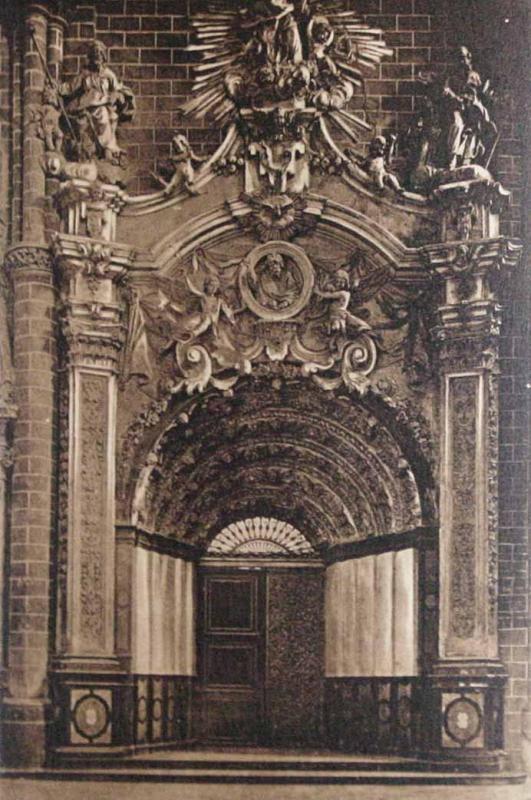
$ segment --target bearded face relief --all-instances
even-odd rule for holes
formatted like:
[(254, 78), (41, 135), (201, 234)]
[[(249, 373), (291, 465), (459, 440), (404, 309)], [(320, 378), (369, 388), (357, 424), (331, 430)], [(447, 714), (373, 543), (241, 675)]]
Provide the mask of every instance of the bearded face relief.
[(302, 279), (299, 271), (293, 260), (286, 257), (279, 253), (264, 256), (257, 266), (255, 290), (257, 298), (261, 305), (272, 310), (287, 309), (293, 304), (300, 292), (302, 284)]
[(255, 248), (240, 273), (240, 289), (245, 303), (259, 318), (269, 321), (279, 321), (295, 317), (306, 306), (312, 291), (314, 279), (313, 267), (305, 254), (297, 248), (278, 242), (272, 242)]

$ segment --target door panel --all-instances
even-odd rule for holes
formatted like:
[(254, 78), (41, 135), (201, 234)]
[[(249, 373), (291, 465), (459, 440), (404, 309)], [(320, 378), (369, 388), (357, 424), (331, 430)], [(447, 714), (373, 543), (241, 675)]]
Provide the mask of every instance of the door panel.
[(266, 684), (267, 718), (269, 730), (269, 744), (281, 746), (318, 746), (323, 740), (322, 716), (323, 712), (324, 638), (324, 576), (321, 570), (310, 569), (273, 571), (268, 572), (267, 593), (267, 665)]
[(202, 599), (199, 622), (199, 663), (201, 719), (199, 735), (203, 740), (253, 744), (258, 744), (263, 727), (264, 683), (264, 575), (260, 573), (243, 573), (202, 570)]
[(198, 694), (200, 718), (195, 734), (205, 742), (291, 746), (318, 746), (322, 741), (322, 705), (324, 657), (324, 616), (323, 571), (314, 569), (264, 569), (254, 572), (204, 567), (201, 571), (201, 603), (198, 624), (199, 683)]
[(257, 586), (256, 575), (249, 576), (207, 576), (207, 590), (208, 614), (206, 633), (220, 633), (224, 632), (237, 633), (252, 633), (257, 631)]
[(206, 685), (228, 686), (257, 687), (258, 676), (257, 651), (255, 645), (236, 645), (232, 643), (224, 644), (207, 644), (205, 681)]

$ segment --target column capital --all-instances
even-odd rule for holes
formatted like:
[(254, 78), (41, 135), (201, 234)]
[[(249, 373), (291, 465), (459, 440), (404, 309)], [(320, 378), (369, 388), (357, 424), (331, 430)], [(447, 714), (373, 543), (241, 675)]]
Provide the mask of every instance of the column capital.
[(501, 326), (501, 307), (498, 301), (500, 284), (507, 273), (517, 265), (522, 249), (521, 242), (501, 237), (496, 239), (438, 244), (424, 248), (429, 269), (434, 277), (439, 289), (435, 319), (432, 335), (439, 348), (439, 355), (443, 368), (445, 364), (458, 365), (463, 369), (478, 368), (493, 368), (497, 360), (497, 341)]
[(115, 372), (117, 362), (125, 337), (124, 314), (125, 310), (124, 289), (127, 283), (128, 268), (134, 260), (136, 254), (126, 247), (69, 235), (57, 235), (53, 242), (53, 250), (61, 287), (63, 334), (69, 346), (69, 356), (72, 364), (98, 367)]
[(461, 240), (491, 238), (499, 235), (499, 214), (508, 207), (511, 195), (498, 181), (494, 180), (488, 171), (477, 165), (472, 165), (464, 169), (464, 176), (456, 179), (456, 173), (447, 173), (447, 180), (443, 181), (433, 192), (433, 199), (441, 210), (442, 236), (444, 241), (457, 241)]
[(97, 170), (94, 164), (63, 163), (60, 158), (52, 155), (48, 168), (51, 173), (63, 173), (66, 180), (62, 183), (54, 198), (55, 204), (62, 221), (64, 232), (76, 236), (86, 236), (110, 242), (116, 238), (116, 220), (125, 204), (125, 192), (118, 185), (101, 183), (97, 178)]
[(53, 262), (53, 258), (49, 248), (41, 242), (35, 243), (29, 241), (27, 242), (21, 242), (8, 249), (5, 256), (5, 263), (6, 271), (10, 278), (14, 279), (19, 271), (24, 270), (51, 272)]

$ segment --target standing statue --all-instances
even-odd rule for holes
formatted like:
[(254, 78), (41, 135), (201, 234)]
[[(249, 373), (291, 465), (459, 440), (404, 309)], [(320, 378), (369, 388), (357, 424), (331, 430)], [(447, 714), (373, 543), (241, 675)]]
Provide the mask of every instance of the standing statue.
[(59, 89), (65, 104), (65, 110), (77, 134), (77, 141), (73, 146), (75, 159), (80, 160), (100, 159), (122, 167), (125, 152), (119, 147), (116, 137), (119, 122), (129, 121), (134, 117), (135, 103), (132, 91), (121, 83), (114, 71), (109, 67), (106, 48), (100, 41), (93, 41), (89, 47), (86, 66), (72, 82), (62, 84)]
[(242, 24), (242, 28), (256, 30), (257, 34), (253, 44), (256, 54), (262, 63), (277, 64), (287, 63), (292, 64), (300, 64), (303, 60), (303, 50), (301, 37), (295, 15), (295, 4), (286, 0), (254, 0)]
[(471, 51), (461, 46), (458, 51), (458, 65), (447, 77), (443, 89), (443, 108), (446, 115), (445, 137), (446, 143), (446, 167), (453, 170), (460, 166), (467, 166), (474, 163), (480, 163), (486, 152), (487, 139), (496, 138), (497, 128), (491, 120), (486, 106), (491, 96), (489, 82), (483, 83), (480, 75), (473, 67)]
[(414, 189), (429, 189), (445, 171), (453, 172), (462, 167), (474, 166), (488, 168), (498, 140), (497, 128), (490, 116), (489, 108), (493, 95), (489, 81), (483, 82), (479, 73), (474, 69), (470, 49), (461, 46), (457, 52), (458, 60), (453, 70), (441, 77), (432, 72), (419, 73), (417, 77), (424, 90), (423, 102), (417, 118), (408, 133), (409, 155), (408, 173), (410, 186)]

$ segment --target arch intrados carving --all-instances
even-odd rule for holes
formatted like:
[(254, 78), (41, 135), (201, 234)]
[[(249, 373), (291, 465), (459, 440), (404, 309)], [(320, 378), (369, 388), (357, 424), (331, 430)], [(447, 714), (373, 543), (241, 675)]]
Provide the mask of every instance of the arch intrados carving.
[[(197, 490), (193, 505), (190, 506), (190, 513), (199, 515), (201, 511), (240, 494), (244, 497), (251, 496), (262, 487), (271, 487), (275, 492), (284, 493), (288, 487), (288, 481), (280, 482), (273, 479), (283, 474), (287, 476), (293, 473), (293, 463), (276, 461), (268, 464), (245, 465), (232, 471), (230, 475), (220, 476), (213, 491), (206, 483)], [(347, 527), (345, 518), (340, 511), (347, 507), (347, 498), (339, 494), (330, 483), (326, 481), (317, 472), (301, 466), (289, 486), (289, 495), (305, 500), (308, 496), (307, 486), (311, 486), (314, 491), (318, 493), (319, 501), (334, 519), (334, 525), (336, 529)], [(382, 524), (379, 519), (385, 511), (375, 504), (371, 504), (368, 499), (363, 502), (363, 512), (372, 522), (374, 532), (380, 532)], [(351, 507), (349, 510), (354, 521), (352, 538), (358, 537), (358, 528), (355, 524), (354, 512)], [(358, 492), (357, 502), (358, 509), (363, 500)]]
[[(334, 521), (321, 506), (309, 498), (305, 505), (297, 505), (273, 492), (269, 492), (262, 486), (259, 493), (252, 498), (237, 498), (222, 508), (218, 507), (212, 517), (207, 530), (205, 529), (203, 540), (207, 541), (221, 529), (245, 517), (252, 516), (273, 516), (292, 525), (302, 531), (316, 549), (320, 549), (327, 545), (331, 538), (330, 532), (334, 530)], [(187, 541), (186, 536), (182, 540)]]
[[(204, 471), (212, 457), (219, 457), (224, 453), (230, 453), (234, 447), (243, 448), (248, 439), (251, 447), (275, 442), (275, 436), (284, 443), (290, 443), (304, 452), (304, 446), (325, 456), (330, 453), (335, 460), (342, 459), (346, 474), (355, 460), (362, 463), (365, 469), (370, 469), (374, 481), (382, 471), (386, 475), (391, 499), (398, 505), (404, 489), (398, 487), (396, 464), (402, 456), (402, 452), (388, 430), (379, 429), (374, 445), (368, 445), (367, 437), (361, 429), (355, 430), (352, 425), (360, 423), (360, 414), (352, 416), (349, 428), (336, 418), (324, 417), (321, 409), (321, 415), (305, 411), (304, 420), (293, 406), (277, 404), (254, 411), (251, 419), (245, 408), (239, 407), (227, 414), (231, 427), (238, 427), (239, 436), (228, 438), (223, 430), (223, 420), (207, 414), (196, 420), (194, 427), (196, 443), (205, 442), (199, 451), (199, 444), (194, 445), (193, 461), (200, 465), (195, 468)], [(261, 423), (269, 424), (271, 420), (280, 421), (287, 427), (275, 434), (265, 430)], [(322, 429), (327, 429), (334, 438), (333, 445), (328, 446), (317, 439)], [(180, 453), (169, 442), (164, 442), (164, 451), (171, 454), (165, 458), (175, 462)], [(299, 438), (293, 439), (293, 430), (307, 426), (309, 431), (302, 431)], [(193, 480), (194, 471), (193, 467), (189, 472)], [(178, 444), (191, 441), (182, 439)]]
[[(251, 419), (245, 408), (239, 407), (234, 412), (227, 410), (225, 419), (230, 420), (230, 426), (238, 431), (239, 435), (228, 440), (223, 429), (223, 420), (207, 413), (195, 418), (193, 426), (194, 434), (194, 445), (186, 450), (191, 438), (164, 442), (162, 466), (179, 463), (179, 458), (183, 456), (191, 466), (179, 475), (179, 481), (184, 486), (190, 481), (195, 485), (198, 481), (205, 480), (209, 470), (209, 463), (222, 458), (224, 453), (231, 455), (231, 460), (235, 460), (237, 453), (246, 447), (256, 449), (270, 444), (284, 448), (287, 442), (304, 455), (306, 448), (310, 455), (328, 459), (329, 463), (341, 457), (346, 475), (356, 466), (356, 472), (369, 471), (373, 484), (382, 486), (388, 499), (385, 504), (400, 511), (405, 488), (392, 465), (397, 463), (403, 454), (388, 434), (389, 453), (386, 459), (381, 458), (360, 431), (349, 430), (336, 419), (324, 419), (322, 415), (305, 413), (305, 420), (298, 419), (295, 409), (291, 406), (282, 407), (276, 403), (268, 409), (259, 410)], [(312, 423), (313, 429), (302, 431), (299, 439), (293, 439), (293, 431), (289, 436), (282, 430), (274, 437), (265, 435), (259, 423), (263, 421), (268, 422), (272, 415), (286, 423), (286, 431), (297, 425), (306, 428), (308, 423)], [(314, 438), (322, 427), (327, 427), (335, 437), (331, 446), (327, 447)], [(352, 422), (360, 422), (360, 415), (356, 414)], [(188, 454), (192, 448), (195, 452), (187, 459)], [(381, 472), (386, 476), (386, 480), (381, 481)], [(374, 495), (367, 487), (366, 491), (369, 496)], [(182, 443), (185, 450), (179, 449)]]
[[(204, 501), (202, 505), (190, 509), (189, 513), (182, 521), (182, 530), (186, 530), (185, 539), (195, 544), (198, 537), (214, 535), (216, 526), (208, 520), (217, 518), (217, 510), (220, 505), (218, 495)], [(333, 532), (328, 537), (329, 542), (336, 539), (335, 532), (341, 522), (340, 509), (331, 507), (331, 503), (321, 496), (317, 499), (309, 499), (308, 493), (292, 490), (290, 494), (290, 500), (297, 507), (306, 507), (304, 515), (305, 519), (316, 514), (316, 510), (320, 509), (317, 519), (326, 519), (326, 530)], [(239, 505), (241, 494), (244, 500), (252, 504), (255, 497), (260, 498), (268, 495), (272, 508), (284, 508), (281, 504), (281, 496), (284, 492), (280, 490), (277, 484), (264, 478), (263, 480), (257, 480), (252, 493), (237, 492), (233, 490), (225, 494), (223, 502), (230, 505), (232, 503)], [(351, 529), (351, 539), (358, 538), (356, 529)], [(347, 527), (343, 523), (342, 528)]]
[[(394, 444), (398, 454), (402, 453), (408, 464), (416, 483), (422, 510), (422, 523), (429, 525), (434, 523), (433, 494), (431, 488), (433, 484), (431, 465), (425, 455), (429, 443), (418, 441), (418, 424), (414, 420), (417, 431), (409, 427), (407, 415), (402, 407), (372, 393), (364, 398), (328, 393), (300, 378), (296, 381), (286, 381), (278, 391), (278, 397), (284, 397), (286, 392), (292, 392), (299, 396), (302, 391), (318, 399), (329, 424), (331, 416), (326, 414), (326, 407), (332, 405), (336, 412), (332, 421), (337, 423), (336, 417), (341, 418), (345, 412), (347, 423), (349, 414), (358, 419), (375, 419), (383, 428), (384, 433)], [(132, 456), (133, 468), (137, 482), (141, 469), (140, 464), (144, 463), (148, 454), (158, 444), (165, 450), (165, 437), (170, 436), (189, 442), (193, 437), (194, 420), (199, 416), (212, 414), (212, 420), (219, 419), (224, 405), (246, 401), (241, 399), (242, 394), (252, 394), (270, 386), (270, 379), (259, 376), (242, 379), (235, 389), (233, 397), (227, 397), (213, 389), (199, 397), (188, 398), (174, 397), (151, 430), (147, 429), (145, 436), (140, 436), (135, 452), (129, 451)], [(190, 428), (178, 422), (179, 415), (188, 414), (190, 418)], [(330, 531), (335, 527), (332, 519), (325, 523)], [(231, 413), (227, 413), (227, 419), (234, 423)], [(132, 496), (128, 502), (131, 509)], [(182, 435), (188, 430), (187, 436)], [(359, 442), (363, 443), (362, 435)], [(289, 384), (289, 389), (284, 388)]]
[[(355, 507), (363, 506), (366, 516), (373, 516), (373, 532), (380, 531), (384, 528), (401, 529), (402, 509), (397, 507), (396, 498), (398, 487), (392, 487), (396, 490), (391, 494), (388, 485), (377, 476), (373, 475), (378, 491), (372, 489), (370, 484), (359, 469), (355, 470), (345, 462), (343, 473), (339, 466), (334, 464), (332, 451), (328, 452), (326, 463), (319, 461), (305, 461), (298, 456), (304, 447), (296, 447), (297, 452), (291, 457), (287, 452), (283, 457), (279, 454), (267, 458), (261, 457), (243, 462), (235, 457), (232, 461), (238, 465), (232, 468), (235, 475), (247, 470), (251, 474), (253, 470), (280, 469), (292, 471), (293, 489), (302, 478), (320, 481), (327, 490), (355, 516)], [(214, 465), (215, 469), (209, 469), (209, 464), (201, 460), (187, 478), (181, 483), (185, 492), (187, 483), (192, 483), (197, 504), (201, 505), (204, 492), (212, 485), (219, 486), (220, 500), (228, 490), (222, 463)], [(274, 442), (280, 452), (287, 449), (286, 442)], [(259, 451), (263, 441), (257, 440), (255, 451)], [(219, 459), (223, 462), (223, 453), (215, 452)], [(385, 491), (386, 501), (382, 503), (381, 496)], [(372, 510), (379, 509), (379, 514)], [(380, 492), (380, 500), (376, 497)]]
[[(343, 494), (349, 495), (350, 491), (357, 491), (356, 483), (358, 483), (362, 491), (366, 492), (368, 496), (372, 496), (369, 482), (359, 469), (353, 469), (346, 459), (338, 455), (334, 460), (334, 450), (315, 449), (310, 448), (308, 442), (267, 440), (261, 436), (252, 448), (253, 452), (257, 453), (270, 444), (274, 444), (278, 452), (275, 457), (261, 457), (251, 458), (243, 465), (250, 467), (255, 465), (273, 463), (276, 459), (277, 463), (291, 464), (294, 459), (290, 457), (292, 450), (297, 463), (306, 465), (322, 474), (334, 478), (342, 477), (345, 483), (345, 490)], [(204, 470), (205, 475), (209, 473), (209, 462), (202, 461), (202, 467), (198, 467), (195, 471)], [(241, 452), (243, 448), (236, 445), (231, 448), (227, 448), (226, 453)], [(304, 455), (316, 455), (319, 459), (302, 459)], [(212, 462), (217, 454), (221, 460), (225, 452), (219, 452), (212, 456)], [(392, 505), (393, 497), (388, 490), (389, 505)], [(251, 450), (252, 445), (246, 443), (245, 448)], [(279, 454), (285, 450), (284, 458)]]

